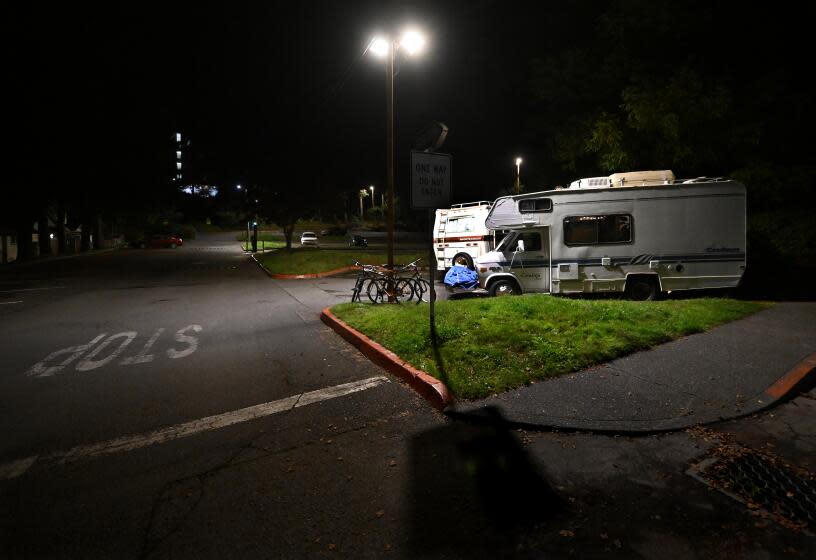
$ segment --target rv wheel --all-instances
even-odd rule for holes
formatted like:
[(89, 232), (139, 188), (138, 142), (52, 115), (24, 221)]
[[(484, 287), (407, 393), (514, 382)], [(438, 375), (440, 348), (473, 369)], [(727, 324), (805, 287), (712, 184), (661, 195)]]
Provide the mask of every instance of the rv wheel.
[(490, 296), (495, 296), (520, 295), (521, 292), (516, 283), (511, 280), (502, 279), (504, 280), (499, 280), (492, 284), (489, 290)]
[(657, 290), (655, 282), (648, 278), (636, 278), (628, 280), (626, 290), (629, 299), (640, 301), (655, 300), (657, 297)]
[(471, 270), (474, 270), (474, 265), (472, 257), (467, 253), (458, 253), (453, 258), (453, 264), (466, 267)]

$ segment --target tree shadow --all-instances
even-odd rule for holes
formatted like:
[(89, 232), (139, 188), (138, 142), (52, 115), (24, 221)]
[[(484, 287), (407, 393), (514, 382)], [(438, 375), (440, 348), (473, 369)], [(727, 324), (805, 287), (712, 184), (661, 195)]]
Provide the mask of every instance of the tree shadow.
[(563, 502), (540, 473), (503, 418), (495, 408), (487, 408), (482, 413), (481, 421), (474, 423), (454, 422), (414, 437), (410, 443), (411, 477), (408, 546), (413, 557), (452, 555), (456, 557), (505, 557), (513, 555), (521, 532), (552, 518), (564, 509)]

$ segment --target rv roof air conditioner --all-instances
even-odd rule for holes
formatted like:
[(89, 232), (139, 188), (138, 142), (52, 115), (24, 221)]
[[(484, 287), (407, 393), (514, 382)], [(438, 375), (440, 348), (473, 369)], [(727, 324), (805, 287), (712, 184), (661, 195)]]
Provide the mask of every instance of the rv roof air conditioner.
[(583, 178), (570, 183), (569, 189), (596, 188), (605, 188), (610, 186), (609, 177), (603, 176), (605, 177), (597, 177)]
[(628, 187), (649, 186), (666, 185), (675, 182), (675, 176), (671, 170), (655, 170), (653, 171), (640, 171), (616, 173), (609, 176), (609, 180), (612, 187)]

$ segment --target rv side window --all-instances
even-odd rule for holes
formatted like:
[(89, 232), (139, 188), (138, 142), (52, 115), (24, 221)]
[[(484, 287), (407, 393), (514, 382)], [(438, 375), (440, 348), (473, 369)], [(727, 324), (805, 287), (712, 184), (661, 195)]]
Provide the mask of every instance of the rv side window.
[(627, 243), (632, 241), (632, 217), (626, 213), (618, 215), (588, 216), (572, 216), (564, 219), (564, 241), (566, 245), (586, 245), (620, 243)]
[(537, 199), (528, 199), (520, 200), (518, 204), (519, 212), (523, 213), (544, 212), (552, 212), (552, 200), (548, 198), (539, 198)]

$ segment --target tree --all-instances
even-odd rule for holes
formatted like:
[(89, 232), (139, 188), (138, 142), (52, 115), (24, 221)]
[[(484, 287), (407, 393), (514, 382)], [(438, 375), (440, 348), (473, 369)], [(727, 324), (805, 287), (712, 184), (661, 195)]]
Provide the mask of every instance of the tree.
[(281, 184), (269, 184), (258, 187), (251, 191), (250, 196), (254, 192), (258, 197), (252, 200), (258, 200), (256, 209), (257, 213), (264, 221), (273, 223), (282, 228), (286, 244), (286, 249), (291, 251), (295, 226), (299, 220), (308, 216), (312, 208), (307, 188), (294, 184), (279, 183)]

